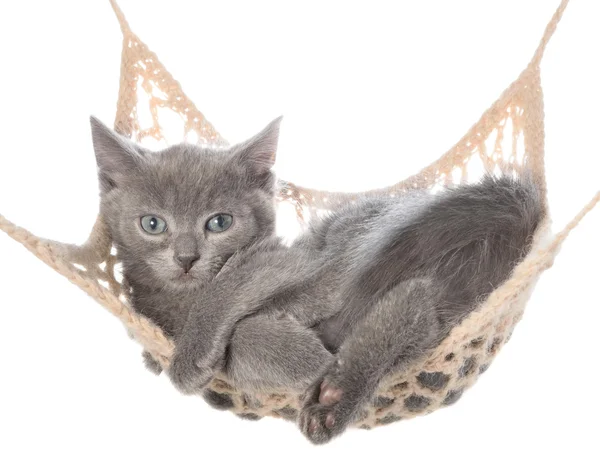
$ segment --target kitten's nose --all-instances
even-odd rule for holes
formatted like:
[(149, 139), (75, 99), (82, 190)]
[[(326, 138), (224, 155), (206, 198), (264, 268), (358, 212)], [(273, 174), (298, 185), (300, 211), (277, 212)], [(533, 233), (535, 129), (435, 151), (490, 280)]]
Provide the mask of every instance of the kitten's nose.
[(185, 273), (188, 273), (191, 269), (195, 262), (199, 259), (199, 255), (180, 255), (175, 257), (175, 260), (180, 267), (183, 268)]

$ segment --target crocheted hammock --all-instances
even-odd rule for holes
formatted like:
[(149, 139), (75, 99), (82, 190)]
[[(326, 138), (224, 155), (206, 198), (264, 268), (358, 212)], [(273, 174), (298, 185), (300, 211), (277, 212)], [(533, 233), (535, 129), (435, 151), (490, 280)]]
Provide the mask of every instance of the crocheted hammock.
[[(586, 207), (558, 234), (550, 235), (550, 220), (544, 220), (534, 237), (531, 251), (515, 269), (510, 279), (495, 290), (479, 308), (464, 319), (439, 346), (407, 371), (390, 375), (381, 382), (374, 404), (354, 425), (367, 428), (428, 413), (455, 402), (489, 365), (506, 342), (523, 314), (526, 303), (540, 274), (551, 266), (562, 242), (583, 217), (600, 201), (600, 190)], [(419, 173), (390, 187), (369, 191), (367, 195), (393, 195), (417, 188), (432, 188), (471, 181), (474, 166), (490, 171), (499, 168), (516, 171), (531, 170), (539, 187), (545, 194), (543, 100), (540, 79), (540, 62), (545, 48), (568, 2), (563, 0), (547, 27), (533, 58), (514, 83), (510, 85), (455, 146)], [(154, 54), (132, 31), (114, 0), (110, 1), (119, 21), (124, 38), (123, 42), (120, 85), (115, 125), (117, 131), (137, 141), (148, 138), (165, 141), (159, 120), (159, 109), (173, 110), (183, 121), (183, 138), (205, 144), (226, 145), (225, 141), (199, 111)], [(129, 331), (164, 368), (168, 368), (174, 344), (150, 321), (134, 312), (128, 302), (127, 294), (118, 281), (118, 258), (112, 250), (111, 239), (100, 216), (87, 242), (80, 246), (60, 243), (37, 237), (0, 216), (0, 228), (44, 262), (77, 285), (123, 322)], [(247, 418), (257, 418), (267, 415), (291, 419), (295, 416), (298, 406), (298, 392), (243, 393), (221, 375), (211, 383), (210, 389), (230, 398), (233, 411)], [(353, 200), (357, 194), (317, 191), (282, 182), (278, 201), (291, 203), (302, 223), (319, 212)], [(141, 128), (137, 113), (143, 107), (149, 108), (153, 124), (148, 128)]]

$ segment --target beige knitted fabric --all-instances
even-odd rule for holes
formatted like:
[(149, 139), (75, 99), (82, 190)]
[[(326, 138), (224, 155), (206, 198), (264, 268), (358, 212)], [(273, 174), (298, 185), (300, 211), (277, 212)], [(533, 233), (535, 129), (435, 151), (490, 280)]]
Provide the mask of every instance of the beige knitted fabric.
[[(383, 381), (373, 405), (355, 425), (367, 428), (417, 416), (454, 403), (488, 366), (507, 340), (524, 311), (525, 305), (540, 274), (552, 264), (562, 242), (578, 223), (600, 200), (600, 192), (559, 234), (550, 235), (548, 219), (536, 234), (530, 254), (515, 268), (510, 279), (492, 293), (481, 307), (456, 326), (440, 346), (406, 372), (392, 374)], [(477, 173), (501, 167), (520, 172), (526, 167), (532, 170), (540, 187), (545, 191), (543, 102), (539, 66), (545, 48), (568, 2), (563, 0), (548, 26), (532, 60), (515, 82), (511, 84), (455, 146), (419, 173), (390, 187), (368, 192), (368, 195), (389, 195), (415, 188), (434, 188), (455, 183), (463, 183), (476, 179)], [(181, 138), (221, 146), (225, 141), (185, 95), (180, 86), (147, 47), (132, 31), (114, 0), (110, 0), (119, 20), (124, 35), (120, 86), (115, 127), (118, 131), (138, 141), (149, 138), (163, 140), (159, 117), (161, 109), (171, 110), (180, 117), (183, 125)], [(111, 240), (100, 216), (86, 244), (77, 246), (50, 241), (37, 237), (0, 216), (0, 228), (46, 263), (86, 292), (122, 321), (134, 337), (167, 369), (174, 345), (157, 327), (133, 311), (127, 302), (127, 295), (115, 277), (117, 260), (111, 250)], [(293, 419), (298, 409), (297, 393), (287, 392), (253, 394), (241, 392), (221, 377), (212, 383), (211, 388), (232, 398), (235, 412), (249, 418), (256, 418), (266, 415)], [(317, 191), (282, 182), (279, 200), (293, 204), (300, 220), (354, 199), (356, 194)], [(152, 118), (151, 126), (142, 128), (138, 119), (139, 108), (146, 108)]]

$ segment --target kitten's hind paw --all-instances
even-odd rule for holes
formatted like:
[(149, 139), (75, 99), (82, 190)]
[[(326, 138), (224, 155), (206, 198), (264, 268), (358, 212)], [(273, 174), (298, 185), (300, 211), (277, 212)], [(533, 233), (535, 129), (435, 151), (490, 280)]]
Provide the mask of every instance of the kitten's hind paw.
[[(338, 402), (334, 399), (341, 399), (342, 393), (340, 389), (335, 389), (329, 390), (327, 382), (323, 381), (318, 389), (311, 388), (309, 395), (304, 404), (299, 416), (299, 426), (304, 435), (314, 444), (323, 444), (328, 442), (335, 436), (344, 431), (346, 425), (336, 427), (336, 416), (333, 405)], [(323, 397), (323, 401), (318, 399)]]
[(314, 444), (323, 444), (328, 442), (334, 437), (343, 433), (346, 429), (359, 414), (363, 405), (363, 400), (366, 389), (355, 380), (346, 380), (339, 372), (339, 367), (335, 364), (328, 372), (308, 389), (303, 400), (303, 405), (299, 417), (299, 426), (304, 435)]

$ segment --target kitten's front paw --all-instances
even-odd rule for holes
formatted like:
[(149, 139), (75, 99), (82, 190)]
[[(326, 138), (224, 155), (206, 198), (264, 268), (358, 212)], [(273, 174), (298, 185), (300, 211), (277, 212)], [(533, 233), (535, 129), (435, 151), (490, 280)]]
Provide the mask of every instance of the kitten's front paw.
[(194, 358), (187, 354), (176, 352), (172, 360), (168, 373), (171, 381), (180, 392), (187, 395), (197, 394), (201, 393), (203, 389), (212, 379), (214, 375), (214, 369), (206, 366), (197, 364)]
[(227, 343), (226, 333), (220, 330), (211, 333), (213, 339), (206, 339), (200, 332), (193, 328), (182, 334), (176, 342), (175, 350), (168, 373), (173, 384), (184, 394), (200, 394), (202, 390), (212, 379), (217, 371), (224, 366)]

